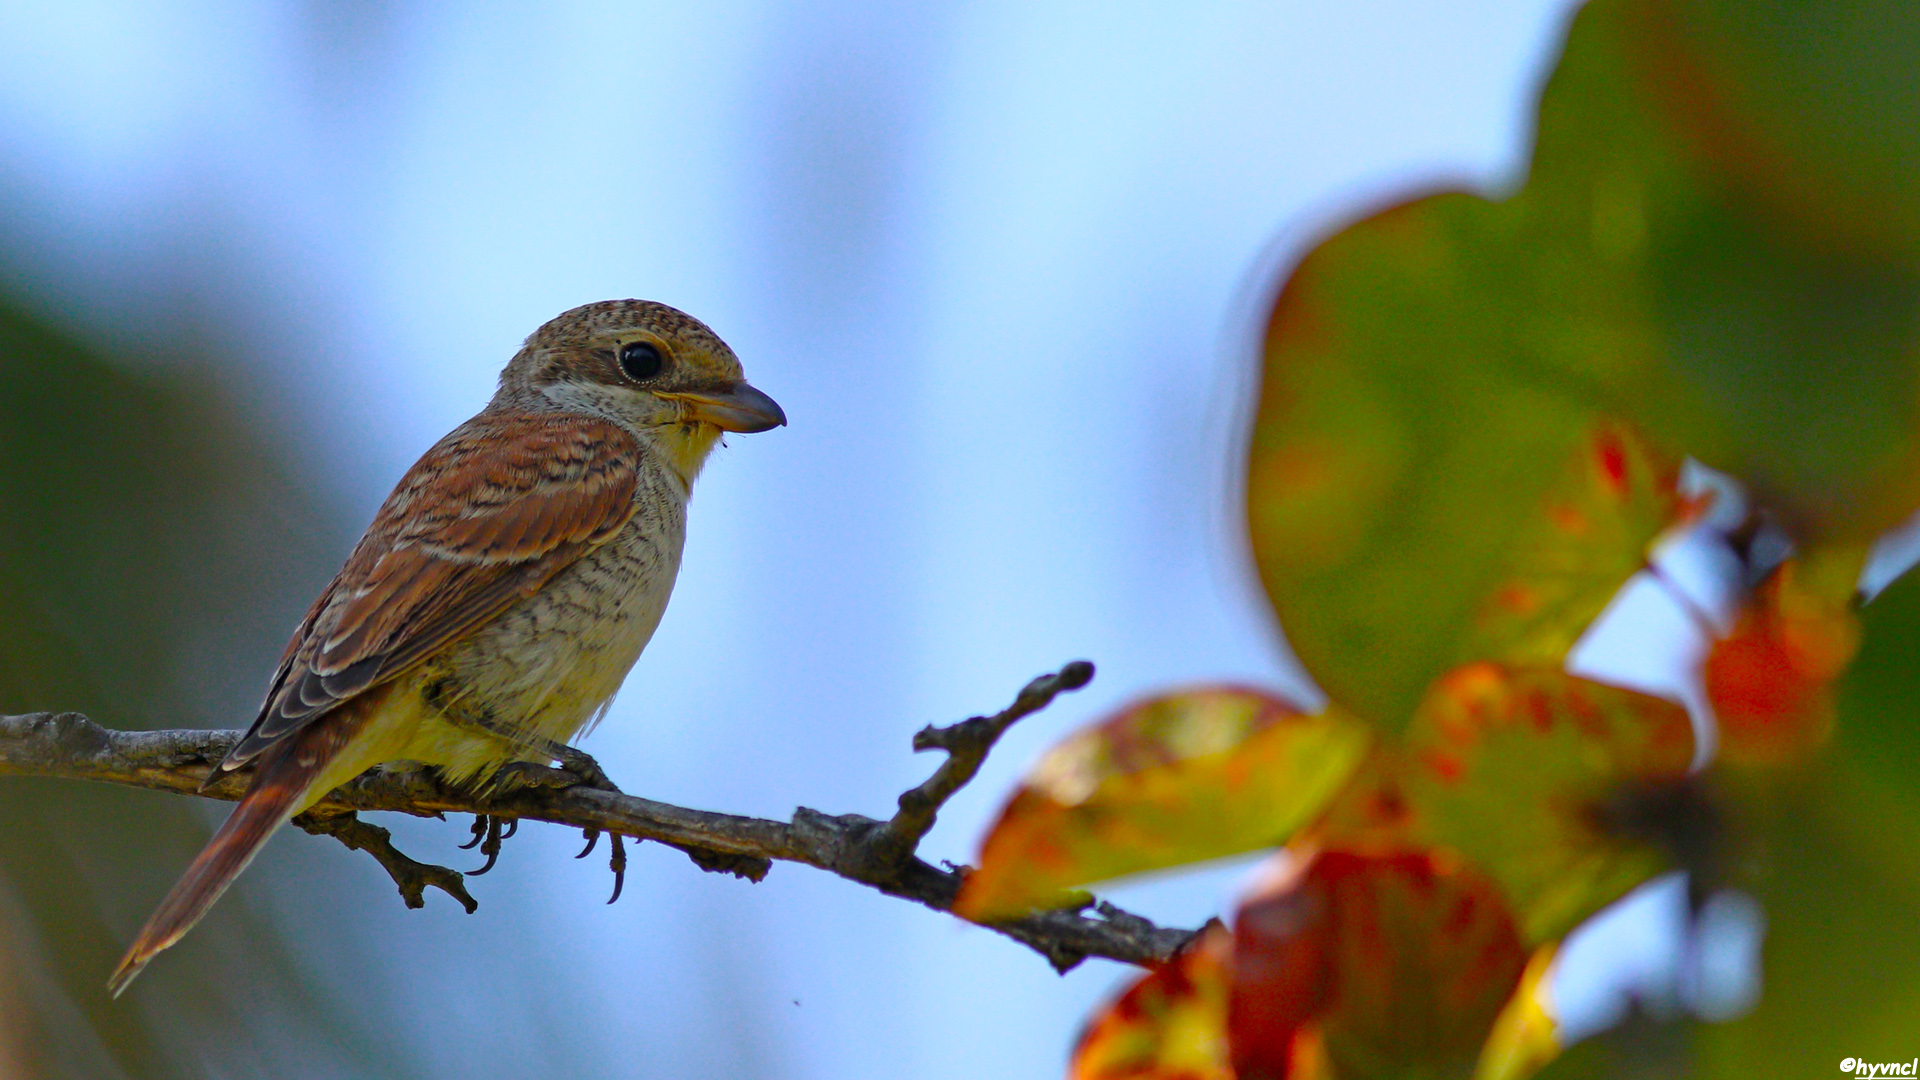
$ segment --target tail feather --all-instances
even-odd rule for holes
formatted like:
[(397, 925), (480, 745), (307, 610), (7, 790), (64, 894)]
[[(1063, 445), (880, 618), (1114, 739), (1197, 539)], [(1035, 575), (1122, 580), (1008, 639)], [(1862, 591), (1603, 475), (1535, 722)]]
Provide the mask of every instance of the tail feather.
[(301, 800), (338, 749), (336, 740), (311, 737), (324, 733), (308, 730), (281, 753), (264, 755), (247, 793), (154, 912), (120, 962), (107, 984), (111, 996), (118, 997), (156, 955), (171, 946), (192, 929), (252, 860), (275, 830), (295, 814)]

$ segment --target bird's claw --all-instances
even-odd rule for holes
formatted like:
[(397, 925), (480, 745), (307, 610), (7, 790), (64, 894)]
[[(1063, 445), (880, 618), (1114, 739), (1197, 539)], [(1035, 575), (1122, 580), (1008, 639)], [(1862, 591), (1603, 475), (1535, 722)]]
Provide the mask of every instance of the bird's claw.
[(487, 858), (482, 867), (474, 871), (467, 872), (469, 876), (479, 876), (491, 870), (496, 863), (504, 840), (517, 832), (518, 819), (505, 819), (492, 815), (476, 815), (472, 830), (475, 839), (460, 847), (463, 851), (478, 845), (481, 853)]
[[(610, 867), (615, 877), (615, 885), (608, 904), (615, 903), (622, 893), (624, 885), (624, 874), (627, 862), (623, 837), (617, 833), (610, 833), (611, 852), (610, 857)], [(579, 859), (587, 857), (595, 848), (602, 833), (600, 828), (587, 828), (582, 831), (588, 843), (574, 858)]]
[(472, 838), (468, 843), (459, 845), (459, 850), (470, 850), (483, 842), (486, 834), (489, 818), (485, 815), (476, 815), (471, 828)]
[(610, 867), (615, 877), (614, 889), (607, 903), (611, 905), (619, 899), (624, 885), (624, 875), (626, 867), (626, 855), (623, 837), (617, 833), (612, 833), (610, 837), (611, 847)]

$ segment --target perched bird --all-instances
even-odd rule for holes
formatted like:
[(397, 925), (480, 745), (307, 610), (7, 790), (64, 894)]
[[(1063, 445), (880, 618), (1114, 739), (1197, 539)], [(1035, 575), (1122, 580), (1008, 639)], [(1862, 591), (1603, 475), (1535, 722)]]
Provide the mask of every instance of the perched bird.
[(506, 366), (490, 404), (437, 443), (408, 471), (293, 635), (252, 727), (214, 773), (254, 766), (247, 793), (142, 929), (108, 983), (116, 997), (156, 955), (191, 930), (279, 826), (355, 775), (387, 761), (433, 764), (454, 784), (480, 784), (509, 761), (554, 761), (564, 744), (601, 715), (662, 618), (681, 559), (689, 488), (722, 432), (760, 432), (786, 423), (779, 405), (746, 382), (733, 351), (699, 320), (659, 303), (624, 299), (576, 307), (538, 328)]

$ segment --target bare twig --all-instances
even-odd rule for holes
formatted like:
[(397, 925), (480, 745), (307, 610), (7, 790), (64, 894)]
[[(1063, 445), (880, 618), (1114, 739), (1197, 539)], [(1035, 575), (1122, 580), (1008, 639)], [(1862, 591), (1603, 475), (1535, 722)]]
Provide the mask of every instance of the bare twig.
[[(501, 821), (536, 820), (666, 844), (684, 851), (703, 869), (761, 880), (774, 860), (804, 863), (940, 911), (950, 911), (964, 878), (965, 868), (939, 869), (913, 854), (945, 802), (973, 777), (996, 740), (1013, 722), (1046, 706), (1058, 693), (1083, 687), (1093, 674), (1093, 665), (1078, 661), (1030, 683), (1007, 711), (916, 734), (915, 749), (943, 749), (949, 756), (926, 782), (900, 796), (898, 813), (885, 822), (855, 814), (831, 815), (801, 807), (785, 822), (683, 808), (589, 785), (572, 772), (535, 765), (520, 766), (516, 782), (481, 794), (449, 788), (431, 768), (403, 764), (374, 769), (332, 792), (295, 823), (372, 854), (390, 872), (409, 906), (420, 906), (427, 886), (442, 888), (472, 911), (473, 903), (456, 871), (412, 861), (392, 848), (386, 830), (358, 821), (360, 811), (391, 811), (423, 816), (473, 814)], [(229, 773), (202, 793), (200, 785), (242, 734), (235, 731), (114, 731), (72, 712), (0, 716), (0, 775), (29, 775), (101, 781), (236, 801), (244, 791), (246, 777)], [(1168, 959), (1193, 937), (1193, 931), (1162, 927), (1101, 902), (1086, 911), (1051, 910), (990, 924), (990, 928), (1035, 949), (1063, 972), (1091, 956), (1150, 966)]]
[(445, 867), (417, 862), (392, 847), (390, 832), (386, 829), (360, 821), (355, 813), (321, 814), (311, 812), (294, 817), (293, 823), (311, 834), (332, 836), (351, 850), (364, 850), (374, 857), (394, 880), (407, 908), (418, 909), (425, 905), (424, 893), (427, 887), (438, 888), (460, 902), (469, 915), (476, 911), (479, 903), (467, 891), (462, 873)]
[(971, 781), (998, 738), (1016, 721), (1046, 707), (1059, 693), (1081, 689), (1093, 678), (1094, 666), (1088, 661), (1073, 661), (1057, 673), (1037, 677), (1022, 689), (1012, 706), (991, 717), (975, 717), (947, 727), (928, 726), (916, 734), (912, 743), (915, 750), (941, 749), (948, 757), (927, 781), (899, 796), (897, 814), (878, 830), (870, 845), (870, 854), (882, 863), (895, 862), (911, 854), (935, 823), (938, 810), (964, 785)]

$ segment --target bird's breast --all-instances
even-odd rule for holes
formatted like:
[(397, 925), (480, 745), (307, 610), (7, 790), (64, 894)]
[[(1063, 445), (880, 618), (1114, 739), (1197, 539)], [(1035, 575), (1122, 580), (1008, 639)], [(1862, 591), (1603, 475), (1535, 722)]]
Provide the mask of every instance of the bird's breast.
[(437, 693), (449, 714), (483, 715), (491, 724), (557, 741), (569, 740), (611, 700), (656, 628), (666, 608), (681, 559), (685, 525), (685, 500), (665, 477), (636, 493), (636, 512), (619, 533), (554, 576), (539, 591), (512, 606), (429, 665), (428, 676), (446, 680)]

